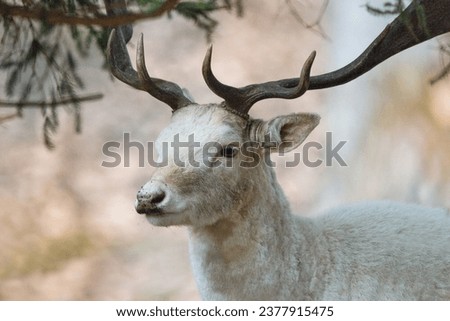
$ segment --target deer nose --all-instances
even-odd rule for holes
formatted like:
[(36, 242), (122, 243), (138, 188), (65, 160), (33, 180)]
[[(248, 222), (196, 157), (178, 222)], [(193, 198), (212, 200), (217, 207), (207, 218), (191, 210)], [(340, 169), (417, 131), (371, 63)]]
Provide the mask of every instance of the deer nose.
[(142, 214), (148, 214), (157, 212), (161, 211), (160, 206), (166, 198), (166, 193), (164, 189), (164, 185), (162, 183), (156, 182), (151, 181), (142, 187), (138, 192), (135, 207), (137, 213)]

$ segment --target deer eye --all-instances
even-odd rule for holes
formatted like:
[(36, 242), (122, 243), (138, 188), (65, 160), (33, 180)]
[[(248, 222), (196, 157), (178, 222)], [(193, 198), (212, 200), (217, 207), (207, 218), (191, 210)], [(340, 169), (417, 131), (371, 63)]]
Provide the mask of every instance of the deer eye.
[(224, 147), (223, 148), (221, 152), (221, 156), (228, 158), (233, 158), (237, 153), (239, 149), (237, 146), (229, 145)]

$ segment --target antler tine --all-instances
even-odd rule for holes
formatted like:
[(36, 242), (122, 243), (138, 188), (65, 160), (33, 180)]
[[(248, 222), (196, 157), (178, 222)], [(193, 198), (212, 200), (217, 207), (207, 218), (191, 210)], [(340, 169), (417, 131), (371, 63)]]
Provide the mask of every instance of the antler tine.
[(282, 86), (282, 81), (273, 81), (260, 84), (254, 84), (241, 88), (241, 92), (249, 98), (247, 98), (248, 104), (252, 105), (261, 100), (271, 98), (292, 99), (297, 98), (304, 94), (308, 90), (310, 81), (310, 73), (312, 65), (316, 55), (316, 51), (313, 51), (305, 62), (300, 73), (300, 78), (297, 78), (297, 84), (290, 87)]
[(132, 67), (130, 58), (127, 51), (125, 41), (123, 37), (122, 33), (120, 29), (113, 29), (111, 32), (108, 40), (106, 53), (112, 74), (118, 79), (134, 88), (141, 90), (144, 90), (141, 85), (139, 78), (136, 71)]
[(138, 76), (141, 83), (145, 90), (151, 95), (159, 100), (164, 102), (170, 106), (174, 110), (194, 103), (184, 95), (182, 89), (174, 83), (156, 78), (151, 78), (148, 73), (145, 62), (143, 39), (143, 34), (141, 33), (138, 41), (136, 63)]
[(308, 89), (310, 80), (310, 72), (316, 53), (317, 52), (313, 51), (304, 64), (301, 73), (300, 78), (297, 78), (297, 83), (290, 86), (283, 86), (283, 81), (274, 81), (258, 84), (254, 84), (241, 88), (237, 88), (226, 85), (217, 80), (211, 69), (212, 46), (210, 46), (206, 54), (203, 64), (203, 74), (205, 81), (210, 89), (225, 100), (227, 106), (243, 114), (247, 114), (251, 107), (257, 102), (264, 99), (274, 98), (289, 99), (297, 98), (304, 94)]
[(228, 103), (234, 106), (239, 106), (243, 102), (238, 88), (233, 87), (226, 85), (222, 83), (217, 79), (213, 73), (211, 68), (212, 52), (213, 47), (211, 43), (208, 49), (203, 62), (202, 71), (203, 76), (206, 83), (209, 88), (217, 95), (222, 98)]
[(174, 110), (194, 103), (184, 95), (182, 89), (174, 83), (160, 79), (150, 77), (146, 69), (143, 42), (143, 35), (141, 34), (138, 41), (137, 54), (137, 71), (133, 69), (129, 55), (126, 48), (126, 44), (120, 29), (118, 30), (113, 29), (108, 40), (107, 53), (107, 58), (111, 67), (111, 70), (114, 76), (123, 82), (137, 89), (145, 91), (157, 99), (169, 105)]

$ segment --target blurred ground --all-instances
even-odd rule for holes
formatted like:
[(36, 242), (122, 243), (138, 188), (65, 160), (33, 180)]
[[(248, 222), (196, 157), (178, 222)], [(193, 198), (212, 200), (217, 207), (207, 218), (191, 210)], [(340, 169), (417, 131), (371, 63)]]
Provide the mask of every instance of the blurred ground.
[[(199, 298), (190, 270), (187, 249), (187, 231), (183, 228), (158, 228), (150, 226), (145, 219), (134, 212), (133, 204), (137, 190), (151, 175), (152, 167), (139, 168), (137, 158), (133, 156), (130, 167), (105, 168), (100, 165), (104, 159), (101, 146), (108, 141), (122, 141), (123, 133), (129, 132), (133, 140), (144, 142), (153, 140), (170, 119), (169, 108), (144, 93), (138, 92), (117, 81), (112, 82), (108, 74), (99, 72), (100, 58), (92, 57), (83, 68), (89, 90), (106, 93), (104, 100), (83, 105), (83, 134), (73, 134), (73, 119), (69, 116), (62, 117), (60, 130), (55, 137), (56, 149), (48, 152), (42, 141), (42, 118), (39, 111), (25, 111), (23, 119), (0, 124), (0, 300), (194, 300)], [(367, 106), (355, 105), (348, 96), (348, 112), (353, 118), (341, 117), (337, 119), (333, 104), (344, 89), (340, 88), (319, 92), (310, 92), (296, 101), (267, 101), (259, 103), (252, 112), (253, 116), (267, 119), (281, 113), (312, 111), (322, 114), (322, 122), (309, 139), (324, 142), (326, 131), (333, 131), (339, 141), (339, 128), (346, 128), (353, 122), (364, 124), (357, 137), (344, 138), (358, 141), (345, 156), (349, 167), (277, 168), (277, 174), (295, 212), (310, 213), (336, 204), (365, 199), (385, 198), (415, 202), (436, 206), (450, 206), (450, 82), (446, 80), (432, 87), (426, 82), (432, 71), (439, 68), (439, 59), (434, 46), (429, 44), (411, 56), (395, 57), (379, 70), (374, 70), (369, 78), (363, 77), (356, 82), (365, 90), (355, 89), (354, 95), (370, 95)], [(239, 85), (295, 76), (304, 60), (313, 49), (319, 52), (312, 72), (316, 74), (331, 70), (333, 42), (303, 28), (281, 0), (247, 0), (244, 19), (223, 13), (220, 17), (220, 25), (214, 37), (215, 46), (213, 64), (214, 71), (224, 83)], [(189, 23), (175, 17), (170, 21), (162, 19), (139, 24), (135, 27), (135, 37), (140, 31), (145, 33), (147, 65), (152, 75), (173, 81), (189, 89), (198, 102), (220, 101), (207, 88), (201, 77), (201, 64), (207, 45), (203, 34)], [(298, 7), (305, 12), (318, 12), (311, 2)], [(324, 19), (325, 32), (332, 24), (332, 11)], [(372, 107), (374, 111), (363, 119), (361, 109)], [(361, 49), (371, 42), (369, 38), (361, 41)], [(360, 49), (355, 48), (348, 61), (354, 58)], [(425, 67), (419, 67), (413, 59), (421, 60)], [(363, 17), (368, 13), (359, 8)]]

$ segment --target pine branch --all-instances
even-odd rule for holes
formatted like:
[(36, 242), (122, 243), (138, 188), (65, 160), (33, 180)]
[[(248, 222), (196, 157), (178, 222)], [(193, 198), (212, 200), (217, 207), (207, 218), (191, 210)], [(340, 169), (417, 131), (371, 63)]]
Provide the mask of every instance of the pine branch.
[(79, 97), (75, 96), (76, 97), (64, 97), (59, 100), (51, 101), (43, 101), (45, 100), (37, 101), (20, 101), (12, 102), (8, 101), (0, 100), (0, 107), (9, 108), (7, 107), (17, 108), (28, 107), (32, 108), (34, 107), (38, 108), (47, 107), (53, 107), (61, 105), (74, 104), (89, 101), (102, 99), (104, 94), (98, 93), (88, 95)]
[(175, 8), (178, 4), (180, 0), (168, 0), (154, 11), (147, 13), (125, 13), (118, 15), (110, 16), (100, 13), (96, 13), (95, 17), (91, 17), (75, 15), (70, 15), (61, 10), (50, 10), (43, 8), (30, 9), (24, 6), (11, 5), (0, 1), (0, 16), (12, 18), (16, 17), (41, 21), (53, 25), (61, 24), (72, 25), (97, 26), (106, 27), (112, 27), (129, 24), (141, 20), (158, 17)]
[(375, 7), (372, 6), (367, 3), (365, 6), (368, 11), (369, 12), (375, 15), (397, 15), (401, 13), (405, 8), (405, 6), (403, 2), (403, 0), (396, 0), (394, 3), (387, 1), (383, 4), (383, 9)]

